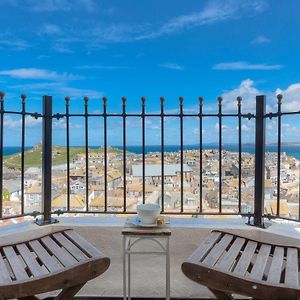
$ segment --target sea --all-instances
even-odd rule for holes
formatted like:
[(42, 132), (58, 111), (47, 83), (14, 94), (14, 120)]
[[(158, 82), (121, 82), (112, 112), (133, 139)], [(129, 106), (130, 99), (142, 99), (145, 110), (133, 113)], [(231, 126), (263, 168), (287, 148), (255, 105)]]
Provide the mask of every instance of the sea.
[[(281, 151), (286, 153), (289, 156), (297, 158), (295, 159), (300, 159), (300, 145), (295, 145), (283, 144), (281, 147)], [(3, 155), (9, 155), (16, 154), (21, 152), (21, 147), (3, 147)], [(145, 153), (156, 152), (161, 152), (161, 145), (146, 145), (145, 148)], [(243, 144), (242, 147), (242, 152), (246, 152), (251, 154), (255, 154), (255, 144)], [(137, 154), (142, 154), (142, 146), (138, 146), (126, 145), (126, 151), (131, 152)], [(222, 147), (223, 150), (234, 152), (238, 152), (238, 144), (223, 144)], [(180, 145), (164, 145), (164, 152), (175, 152), (180, 151)], [(266, 152), (277, 152), (277, 145), (266, 145)], [(199, 145), (186, 145), (182, 148), (185, 150), (199, 150)], [(204, 144), (202, 149), (218, 149), (218, 144)], [(116, 148), (122, 150), (122, 146), (111, 146), (112, 148)], [(99, 148), (99, 146), (91, 146), (88, 148), (94, 149)], [(34, 147), (25, 147), (25, 150), (29, 150)], [(81, 145), (77, 147), (82, 147)]]

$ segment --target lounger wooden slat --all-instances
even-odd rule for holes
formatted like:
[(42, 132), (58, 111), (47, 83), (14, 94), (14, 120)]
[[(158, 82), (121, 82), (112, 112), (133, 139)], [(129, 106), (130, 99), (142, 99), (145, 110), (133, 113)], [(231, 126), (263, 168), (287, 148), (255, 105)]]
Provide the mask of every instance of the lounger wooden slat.
[(43, 243), (51, 253), (55, 255), (60, 262), (66, 267), (72, 266), (73, 264), (77, 262), (76, 259), (63, 248), (59, 246), (58, 245), (50, 236), (45, 236), (47, 237), (43, 237), (41, 240)]
[(257, 255), (256, 260), (250, 274), (250, 278), (258, 280), (262, 279), (263, 274), (268, 260), (271, 249), (271, 247), (270, 245), (262, 244)]
[(280, 283), (281, 276), (282, 272), (283, 261), (284, 255), (284, 248), (282, 247), (275, 247), (275, 248), (272, 261), (268, 275), (267, 280), (268, 282), (277, 284)]
[(97, 249), (90, 243), (84, 239), (77, 233), (75, 231), (69, 230), (71, 231), (65, 231), (64, 234), (77, 246), (86, 254), (89, 256), (103, 256), (99, 250)]
[(220, 259), (216, 265), (216, 267), (217, 267), (225, 271), (228, 271), (231, 267), (232, 266), (245, 242), (245, 239), (241, 238), (237, 237), (227, 253)]
[(19, 258), (12, 246), (8, 246), (3, 248), (3, 251), (10, 266), (17, 280), (24, 280), (28, 279), (28, 275), (25, 270), (22, 262)]
[(212, 232), (207, 238), (194, 252), (191, 256), (190, 259), (194, 261), (201, 261), (204, 256), (208, 253), (218, 240), (220, 238), (221, 234), (222, 233), (216, 232)]
[[(263, 300), (269, 299), (276, 300), (300, 300), (299, 271), (299, 249), (293, 246), (270, 244), (229, 233), (217, 231), (220, 235), (217, 241), (213, 243), (205, 253), (205, 257), (202, 262), (195, 255), (188, 258), (182, 265), (182, 270), (185, 275), (192, 280), (209, 288), (214, 294), (217, 299), (227, 300), (234, 299), (232, 295), (236, 294)], [(215, 237), (215, 231), (210, 234)], [(200, 245), (198, 249), (205, 248)], [(226, 238), (228, 242), (222, 242)], [(212, 237), (205, 240), (212, 240)]]
[(252, 241), (248, 241), (246, 246), (235, 268), (234, 267), (234, 272), (235, 274), (244, 276), (247, 270), (252, 259), (252, 258), (257, 246), (257, 243)]
[(67, 250), (79, 261), (88, 259), (88, 256), (83, 252), (73, 243), (68, 239), (61, 233), (56, 233), (52, 236)]
[(30, 241), (29, 244), (33, 250), (34, 250), (37, 255), (38, 258), (40, 259), (50, 272), (55, 272), (60, 270), (64, 268), (63, 267), (54, 257), (50, 256), (48, 252), (46, 250), (41, 244), (38, 240), (33, 240), (35, 241)]
[(232, 241), (233, 237), (232, 235), (224, 235), (220, 241), (212, 248), (210, 252), (205, 258), (203, 261), (203, 264), (213, 266), (224, 252), (230, 243)]
[(12, 281), (6, 266), (2, 257), (2, 255), (0, 255), (0, 270), (3, 270), (3, 272), (0, 272), (0, 284), (4, 283), (8, 283)]
[(18, 250), (29, 269), (31, 273), (35, 276), (40, 276), (44, 275), (48, 273), (45, 268), (41, 267), (39, 263), (37, 261), (33, 256), (31, 252), (26, 245), (27, 244), (20, 244), (15, 247), (18, 249)]
[(288, 248), (287, 251), (286, 272), (285, 270), (285, 283), (289, 285), (294, 287), (298, 287), (299, 283), (298, 274), (298, 266), (299, 262), (298, 255), (298, 250), (294, 248)]
[[(105, 256), (93, 246), (78, 235), (74, 235), (84, 245), (89, 245), (91, 251), (89, 256), (82, 252), (76, 244), (72, 244), (72, 240), (68, 238), (64, 230), (63, 232), (51, 234), (11, 245), (0, 246), (0, 300), (13, 299), (40, 299), (35, 295), (57, 290), (62, 289), (61, 293), (54, 299), (59, 300), (71, 300), (80, 289), (90, 280), (98, 276), (107, 270), (110, 264), (109, 258)], [(72, 230), (67, 230), (70, 235), (72, 235)]]

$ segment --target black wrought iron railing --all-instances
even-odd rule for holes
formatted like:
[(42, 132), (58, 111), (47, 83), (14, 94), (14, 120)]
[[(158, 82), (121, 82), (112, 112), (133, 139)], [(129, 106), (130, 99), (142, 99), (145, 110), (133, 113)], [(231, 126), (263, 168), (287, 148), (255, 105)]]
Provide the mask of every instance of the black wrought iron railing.
[[(122, 97), (122, 113), (107, 113), (107, 98), (102, 98), (102, 112), (89, 113), (89, 97), (84, 97), (83, 101), (84, 109), (83, 113), (70, 113), (70, 97), (65, 97), (65, 113), (52, 113), (52, 96), (43, 96), (43, 110), (41, 114), (34, 112), (26, 112), (26, 95), (21, 95), (22, 111), (13, 111), (5, 110), (4, 102), (4, 93), (0, 93), (0, 196), (0, 218), (5, 219), (28, 215), (42, 215), (41, 223), (50, 223), (52, 215), (61, 213), (108, 214), (130, 214), (136, 212), (128, 207), (128, 197), (127, 186), (128, 182), (127, 153), (127, 123), (129, 118), (141, 118), (141, 124), (141, 195), (140, 199), (142, 203), (147, 202), (146, 192), (147, 162), (146, 139), (146, 118), (156, 118), (160, 127), (160, 165), (159, 169), (160, 185), (160, 203), (163, 214), (200, 215), (241, 215), (254, 216), (254, 225), (263, 226), (263, 217), (282, 217), (280, 212), (281, 190), (280, 176), (281, 158), (281, 126), (281, 119), (282, 115), (300, 114), (300, 112), (281, 112), (282, 95), (278, 95), (278, 108), (276, 113), (265, 113), (266, 101), (265, 96), (256, 96), (256, 112), (242, 113), (242, 97), (236, 98), (237, 108), (236, 113), (227, 113), (222, 111), (222, 97), (218, 97), (218, 113), (203, 113), (203, 98), (199, 97), (199, 110), (192, 113), (184, 113), (184, 99), (179, 97), (179, 113), (166, 112), (164, 108), (164, 98), (160, 97), (160, 112), (146, 113), (146, 97), (141, 97), (141, 113), (129, 113), (126, 109), (126, 98)], [(21, 209), (20, 214), (8, 215), (3, 215), (3, 194), (4, 140), (5, 116), (10, 115), (21, 115), (21, 140), (20, 161), (21, 182), (20, 197)], [(42, 183), (41, 212), (25, 213), (24, 203), (25, 141), (26, 116), (42, 119)], [(90, 179), (89, 174), (89, 122), (90, 118), (100, 118), (103, 123), (103, 165), (104, 171), (103, 194), (103, 210), (90, 209), (89, 198)], [(218, 144), (216, 148), (218, 157), (217, 190), (217, 209), (204, 209), (203, 189), (204, 173), (203, 157), (205, 149), (203, 138), (203, 127), (205, 118), (216, 118), (218, 122)], [(80, 210), (73, 210), (70, 200), (72, 193), (70, 189), (71, 183), (70, 175), (71, 171), (71, 141), (70, 134), (71, 130), (70, 121), (73, 117), (83, 118), (84, 122), (85, 208)], [(165, 205), (165, 171), (166, 167), (165, 158), (166, 151), (165, 136), (167, 118), (174, 118), (179, 120), (179, 137), (180, 141), (179, 150), (179, 178), (178, 183), (180, 198), (179, 210), (168, 210)], [(108, 157), (109, 153), (108, 134), (108, 119), (121, 118), (122, 128), (121, 132), (122, 138), (122, 176), (123, 202), (122, 209), (111, 209), (108, 204), (108, 176), (109, 166)], [(52, 183), (52, 135), (53, 119), (63, 119), (65, 123), (66, 153), (66, 209), (54, 210), (51, 203)], [(227, 118), (234, 118), (237, 123), (237, 182), (236, 188), (237, 192), (237, 208), (232, 211), (223, 210), (224, 181), (223, 162), (224, 158), (223, 129), (223, 121)], [(184, 125), (188, 118), (198, 121), (199, 134), (197, 143), (199, 143), (199, 167), (196, 172), (199, 176), (197, 204), (193, 210), (185, 209), (184, 195), (185, 179), (184, 169), (185, 165), (184, 160), (185, 151), (184, 134)], [(264, 207), (265, 181), (265, 139), (266, 127), (265, 123), (267, 118), (278, 118), (277, 177), (276, 213), (267, 212)], [(243, 119), (250, 120), (255, 118), (255, 179), (253, 201), (253, 210), (247, 212), (242, 210), (243, 195), (242, 191), (243, 185), (242, 171), (243, 163), (243, 145), (242, 141), (243, 129), (242, 125)], [(295, 218), (283, 217), (285, 218), (300, 221), (300, 208), (299, 215)]]

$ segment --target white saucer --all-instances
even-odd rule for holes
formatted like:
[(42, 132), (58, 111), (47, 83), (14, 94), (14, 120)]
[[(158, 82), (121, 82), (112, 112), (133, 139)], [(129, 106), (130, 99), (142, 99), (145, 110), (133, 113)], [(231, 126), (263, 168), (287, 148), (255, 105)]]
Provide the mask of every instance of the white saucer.
[(160, 226), (156, 223), (150, 224), (145, 224), (141, 223), (141, 221), (138, 217), (134, 217), (132, 218), (128, 218), (128, 222), (136, 226), (143, 227), (157, 227)]
[(145, 227), (156, 227), (159, 225), (157, 223), (149, 224), (144, 224), (140, 222), (142, 221), (139, 221), (138, 224), (138, 226)]

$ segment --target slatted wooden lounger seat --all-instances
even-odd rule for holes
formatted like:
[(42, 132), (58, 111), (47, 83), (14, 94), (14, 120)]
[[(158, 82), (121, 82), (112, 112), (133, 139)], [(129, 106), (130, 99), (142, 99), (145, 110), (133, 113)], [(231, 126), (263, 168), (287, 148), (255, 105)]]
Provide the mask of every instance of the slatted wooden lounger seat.
[(73, 230), (66, 230), (47, 235), (39, 238), (15, 244), (0, 246), (0, 299), (10, 299), (14, 298), (30, 300), (38, 299), (35, 295), (55, 290), (62, 289), (61, 293), (55, 298), (60, 300), (73, 299), (73, 297), (84, 285), (88, 281), (98, 276), (107, 270), (110, 264), (110, 259), (106, 257), (98, 250)]
[(192, 280), (200, 284), (207, 286), (215, 295), (219, 299), (234, 299), (230, 294), (237, 294), (255, 298), (256, 299), (283, 299), (287, 300), (300, 299), (299, 276), (299, 248), (281, 245), (262, 243), (232, 234), (213, 230), (207, 238), (182, 265), (182, 270), (185, 275)]

